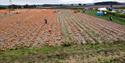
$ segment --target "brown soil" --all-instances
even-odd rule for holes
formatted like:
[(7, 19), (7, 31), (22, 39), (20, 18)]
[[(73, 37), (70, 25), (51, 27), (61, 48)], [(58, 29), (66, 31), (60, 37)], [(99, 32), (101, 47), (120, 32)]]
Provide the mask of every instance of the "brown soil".
[[(122, 42), (120, 41), (124, 42), (125, 40), (125, 26), (114, 23), (108, 21), (84, 14), (76, 13), (70, 11), (72, 10), (65, 10), (39, 9), (23, 9), (21, 10), (14, 10), (19, 12), (19, 14), (16, 14), (8, 16), (2, 17), (0, 20), (0, 49), (4, 49), (22, 47), (41, 47), (44, 45), (50, 45), (48, 46), (55, 45), (59, 45), (66, 42), (72, 42), (80, 44), (87, 43), (105, 43)], [(0, 9), (0, 13), (6, 12), (1, 10)], [(45, 19), (47, 19), (47, 23), (45, 23)]]

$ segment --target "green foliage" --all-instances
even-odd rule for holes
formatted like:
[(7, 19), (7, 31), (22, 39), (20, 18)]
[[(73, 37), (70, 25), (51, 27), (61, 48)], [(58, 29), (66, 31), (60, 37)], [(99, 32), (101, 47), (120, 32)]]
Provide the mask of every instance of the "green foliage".
[(125, 18), (125, 14), (115, 13), (117, 12), (106, 11), (108, 14), (111, 14), (115, 16)]
[(0, 9), (6, 9), (8, 7), (4, 6), (0, 6)]
[[(108, 12), (108, 14), (103, 16), (96, 16), (96, 12), (98, 11), (94, 10), (87, 10), (85, 13), (89, 15), (90, 15), (100, 18), (104, 19), (108, 21), (109, 21), (109, 14), (110, 14), (109, 11), (105, 11)], [(122, 18), (115, 15), (118, 14), (113, 12), (111, 13), (112, 15), (113, 21), (111, 21), (119, 24), (124, 25), (125, 25), (125, 18)], [(124, 17), (124, 15), (122, 14), (119, 15)]]
[[(119, 42), (121, 43), (113, 44), (92, 44), (76, 45), (71, 45), (67, 47), (59, 46), (52, 46), (54, 47), (45, 46), (42, 48), (23, 48), (10, 50), (2, 51), (0, 53), (0, 63), (16, 63), (14, 62), (23, 63), (30, 63), (28, 62), (32, 63), (36, 62), (37, 63), (41, 62), (46, 63), (66, 63), (66, 61), (75, 61), (78, 63), (90, 63), (88, 62), (93, 63), (113, 63), (115, 62), (120, 63), (124, 63), (125, 57), (124, 59), (125, 53), (125, 45), (124, 47), (125, 43), (123, 42)], [(71, 62), (67, 62), (69, 63)]]

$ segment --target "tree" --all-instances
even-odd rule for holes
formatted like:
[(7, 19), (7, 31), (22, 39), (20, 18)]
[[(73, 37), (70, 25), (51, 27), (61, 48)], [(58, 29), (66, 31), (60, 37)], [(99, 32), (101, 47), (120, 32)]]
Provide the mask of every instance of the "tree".
[(29, 5), (27, 4), (23, 7), (25, 8), (29, 8)]
[(83, 6), (86, 6), (86, 4), (83, 4)]
[(74, 6), (74, 4), (71, 4), (71, 6)]
[(77, 5), (82, 6), (82, 4), (80, 3)]

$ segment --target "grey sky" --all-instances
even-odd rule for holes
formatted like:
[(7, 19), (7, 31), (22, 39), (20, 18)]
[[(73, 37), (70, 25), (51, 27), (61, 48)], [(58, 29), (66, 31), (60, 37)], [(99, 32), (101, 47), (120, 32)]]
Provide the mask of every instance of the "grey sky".
[[(18, 5), (22, 4), (20, 5), (25, 4), (52, 4), (65, 3), (91, 3), (95, 2), (108, 1), (112, 1), (125, 2), (125, 0), (12, 0), (13, 3), (11, 4), (20, 4)], [(0, 6), (1, 4), (4, 5), (2, 4), (6, 5), (10, 4), (9, 1), (10, 0), (0, 0)]]

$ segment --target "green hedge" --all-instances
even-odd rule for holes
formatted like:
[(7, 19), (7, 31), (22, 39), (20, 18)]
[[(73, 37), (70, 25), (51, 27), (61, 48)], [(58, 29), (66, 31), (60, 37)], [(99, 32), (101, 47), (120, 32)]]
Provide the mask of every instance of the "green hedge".
[(106, 11), (107, 13), (112, 15), (120, 17), (125, 18), (125, 14), (115, 13), (117, 12)]
[(6, 7), (0, 7), (0, 9), (6, 9)]

